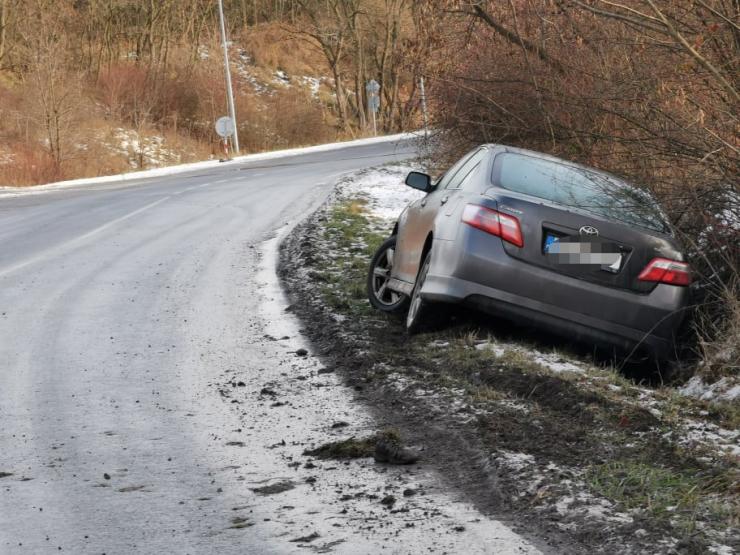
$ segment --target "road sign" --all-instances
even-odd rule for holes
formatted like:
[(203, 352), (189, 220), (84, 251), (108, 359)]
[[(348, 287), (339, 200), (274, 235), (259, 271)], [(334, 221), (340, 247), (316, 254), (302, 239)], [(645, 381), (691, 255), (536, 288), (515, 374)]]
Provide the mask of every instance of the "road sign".
[(235, 128), (233, 120), (229, 116), (225, 116), (220, 118), (216, 121), (215, 128), (218, 135), (224, 138), (230, 137), (234, 134)]
[(369, 108), (372, 112), (377, 113), (379, 109), (380, 105), (380, 97), (378, 96), (370, 96), (368, 99), (368, 104)]
[(380, 98), (379, 96), (380, 86), (377, 81), (373, 79), (367, 83), (366, 88), (367, 95), (368, 101), (368, 107), (369, 111), (373, 113), (377, 113), (379, 109), (380, 105)]
[(375, 135), (377, 135), (377, 131), (376, 114), (379, 110), (380, 104), (380, 99), (379, 95), (380, 87), (379, 83), (373, 79), (367, 83), (366, 87), (367, 99), (367, 106), (372, 118), (373, 130)]

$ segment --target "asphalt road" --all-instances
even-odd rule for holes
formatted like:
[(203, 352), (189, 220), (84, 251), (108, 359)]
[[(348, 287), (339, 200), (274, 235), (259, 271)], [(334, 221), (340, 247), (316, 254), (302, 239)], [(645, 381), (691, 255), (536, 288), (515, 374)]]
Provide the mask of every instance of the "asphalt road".
[[(327, 419), (356, 410), (336, 380), (315, 382), (316, 360), (295, 361), (294, 348), (304, 344), (295, 323), (285, 321), (274, 276), (275, 234), (301, 219), (325, 198), (337, 177), (346, 172), (408, 158), (414, 154), (413, 144), (382, 143), (244, 164), (122, 184), (95, 185), (0, 198), (0, 553), (282, 553), (301, 549), (300, 535), (314, 530), (327, 540), (323, 547), (340, 552), (364, 552), (387, 547), (373, 533), (347, 523), (342, 536), (331, 542), (325, 504), (334, 487), (290, 490), (280, 498), (255, 495), (256, 484), (274, 483), (276, 479), (302, 480), (291, 461), (301, 453), (301, 440), (320, 438)], [(273, 417), (273, 400), (257, 393), (266, 383), (280, 389), (288, 410)], [(447, 539), (435, 540), (421, 525), (413, 545), (451, 549)], [(354, 506), (358, 522), (377, 513), (369, 506)], [(466, 537), (486, 552), (487, 531), (481, 537)], [(291, 380), (295, 372), (312, 376), (310, 382)], [(263, 339), (269, 333), (290, 337), (282, 342)], [(503, 527), (496, 536), (519, 542)], [(357, 473), (336, 479), (367, 480)], [(459, 512), (445, 515), (450, 519), (471, 517)], [(427, 479), (395, 475), (394, 480)]]

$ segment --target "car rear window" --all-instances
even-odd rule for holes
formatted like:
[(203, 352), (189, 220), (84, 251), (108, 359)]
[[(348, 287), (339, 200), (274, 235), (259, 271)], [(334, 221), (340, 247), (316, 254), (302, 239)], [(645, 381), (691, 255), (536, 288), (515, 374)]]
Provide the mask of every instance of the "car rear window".
[(647, 193), (603, 173), (521, 154), (505, 153), (496, 157), (494, 168), (494, 183), (506, 189), (536, 197), (568, 207), (660, 232), (668, 232), (668, 227), (655, 200)]

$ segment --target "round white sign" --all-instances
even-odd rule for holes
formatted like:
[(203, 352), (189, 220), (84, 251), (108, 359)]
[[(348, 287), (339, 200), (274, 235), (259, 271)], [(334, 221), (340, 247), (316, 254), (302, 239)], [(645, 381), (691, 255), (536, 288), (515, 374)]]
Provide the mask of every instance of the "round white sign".
[(216, 121), (215, 128), (218, 135), (224, 138), (229, 137), (234, 134), (235, 127), (232, 118), (225, 116), (220, 118)]

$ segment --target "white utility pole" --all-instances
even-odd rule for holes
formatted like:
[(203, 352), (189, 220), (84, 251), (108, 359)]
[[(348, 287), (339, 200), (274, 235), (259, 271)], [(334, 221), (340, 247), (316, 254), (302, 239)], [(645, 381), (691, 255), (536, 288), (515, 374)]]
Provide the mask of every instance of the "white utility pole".
[(380, 87), (379, 83), (373, 79), (367, 83), (366, 88), (368, 103), (368, 109), (372, 116), (373, 132), (375, 137), (377, 135), (377, 127), (376, 114), (380, 106), (380, 99), (379, 95)]
[(232, 120), (234, 129), (233, 134), (233, 144), (234, 152), (238, 155), (240, 150), (239, 145), (237, 124), (232, 84), (229, 63), (228, 48), (222, 0), (218, 0), (220, 23), (224, 56), (225, 72), (227, 95), (228, 102), (229, 116)]
[(424, 131), (425, 141), (428, 141), (428, 134), (429, 136), (428, 127), (428, 117), (426, 97), (425, 88), (424, 77), (420, 77), (420, 84), (421, 102), (423, 115)]

